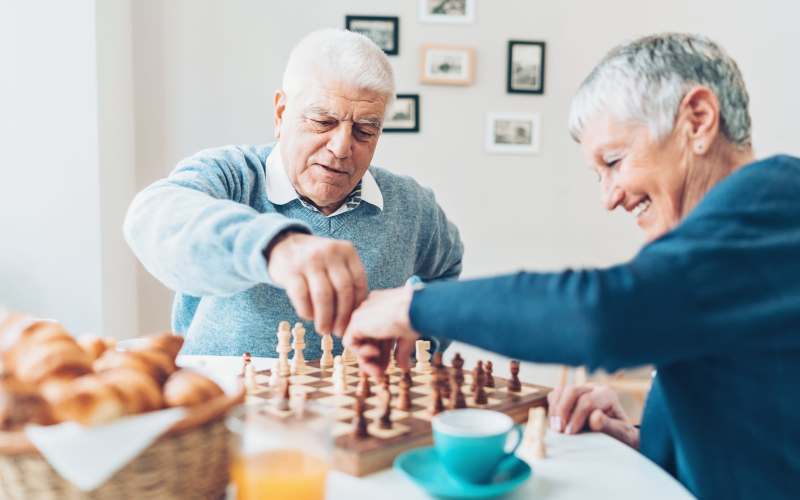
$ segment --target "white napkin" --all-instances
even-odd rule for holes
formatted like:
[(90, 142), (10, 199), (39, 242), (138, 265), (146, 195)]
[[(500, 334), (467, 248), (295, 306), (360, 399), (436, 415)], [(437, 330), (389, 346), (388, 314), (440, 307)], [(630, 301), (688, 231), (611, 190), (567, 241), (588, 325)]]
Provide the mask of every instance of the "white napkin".
[(136, 457), (174, 424), (185, 416), (186, 412), (185, 408), (173, 408), (165, 410), (121, 418), (105, 425), (85, 427), (73, 422), (66, 422), (58, 425), (42, 426), (29, 425), (24, 429), (28, 438), (60, 475), (83, 491), (90, 491), (100, 486), (113, 475)]

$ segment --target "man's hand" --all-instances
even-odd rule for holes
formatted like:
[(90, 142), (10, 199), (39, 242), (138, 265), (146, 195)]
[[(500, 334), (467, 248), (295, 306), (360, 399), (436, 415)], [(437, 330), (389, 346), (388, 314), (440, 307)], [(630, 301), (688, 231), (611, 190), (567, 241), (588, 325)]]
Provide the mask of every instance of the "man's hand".
[(639, 449), (639, 430), (633, 425), (621, 406), (618, 396), (614, 391), (607, 386), (589, 384), (581, 386), (568, 386), (555, 388), (548, 396), (551, 429), (558, 432), (564, 432), (568, 434), (575, 434), (586, 429), (607, 434), (627, 444), (635, 449)]
[(275, 283), (283, 287), (298, 315), (304, 319), (314, 321), (316, 331), (325, 334), (333, 332), (339, 336), (343, 334), (353, 310), (366, 298), (368, 290), (366, 275), (363, 265), (353, 245), (347, 241), (336, 240), (300, 233), (288, 233), (267, 249), (268, 272)]
[(399, 367), (404, 370), (410, 367), (410, 354), (419, 335), (410, 325), (409, 312), (413, 291), (410, 286), (399, 288), (371, 292), (368, 298), (353, 313), (345, 333), (344, 343), (352, 348), (358, 357), (360, 367), (371, 375), (380, 375), (386, 367), (381, 361), (389, 361), (384, 355), (392, 340), (397, 339), (396, 358)]

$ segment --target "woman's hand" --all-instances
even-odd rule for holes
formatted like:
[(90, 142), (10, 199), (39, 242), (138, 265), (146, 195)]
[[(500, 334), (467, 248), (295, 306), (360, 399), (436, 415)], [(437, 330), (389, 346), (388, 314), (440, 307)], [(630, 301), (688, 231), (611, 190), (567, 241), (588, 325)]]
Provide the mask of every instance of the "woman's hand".
[(618, 396), (609, 386), (588, 384), (581, 386), (568, 386), (555, 388), (548, 396), (551, 429), (557, 432), (564, 432), (568, 434), (575, 434), (585, 430), (605, 433), (621, 441), (635, 449), (639, 449), (639, 430), (633, 425), (621, 405)]

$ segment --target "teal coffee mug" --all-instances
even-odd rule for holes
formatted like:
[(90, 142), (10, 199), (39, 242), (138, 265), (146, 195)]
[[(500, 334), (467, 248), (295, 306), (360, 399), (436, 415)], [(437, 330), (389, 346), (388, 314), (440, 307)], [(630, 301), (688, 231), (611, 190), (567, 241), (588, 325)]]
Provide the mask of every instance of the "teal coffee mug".
[[(433, 417), (432, 422), (434, 445), (440, 461), (449, 474), (458, 480), (476, 484), (489, 482), (501, 461), (515, 452), (522, 439), (522, 433), (509, 416), (496, 411), (480, 409), (461, 409), (443, 412)], [(510, 449), (507, 445), (512, 431), (516, 433), (514, 445)]]

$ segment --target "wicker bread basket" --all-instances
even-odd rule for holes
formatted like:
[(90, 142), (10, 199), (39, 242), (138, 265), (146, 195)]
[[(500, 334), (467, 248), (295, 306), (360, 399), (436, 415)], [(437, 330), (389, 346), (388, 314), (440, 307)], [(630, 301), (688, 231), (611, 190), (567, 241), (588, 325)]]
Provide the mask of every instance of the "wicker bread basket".
[(225, 394), (205, 404), (190, 409), (187, 415), (132, 461), (118, 471), (105, 484), (90, 492), (83, 492), (61, 477), (38, 452), (23, 432), (0, 432), (0, 498), (25, 500), (52, 499), (114, 499), (218, 499), (223, 497), (229, 480), (229, 433), (223, 420), (230, 409), (244, 400), (244, 390), (240, 387), (235, 394)]

